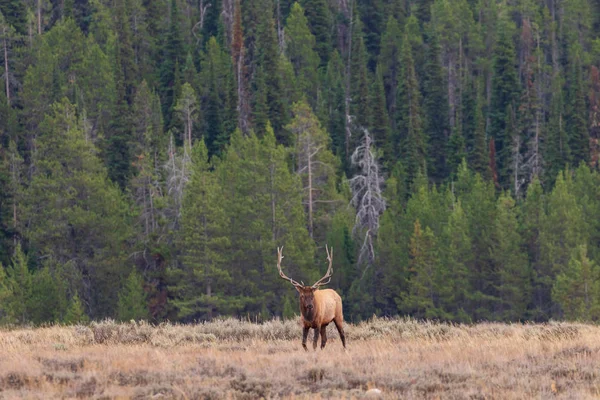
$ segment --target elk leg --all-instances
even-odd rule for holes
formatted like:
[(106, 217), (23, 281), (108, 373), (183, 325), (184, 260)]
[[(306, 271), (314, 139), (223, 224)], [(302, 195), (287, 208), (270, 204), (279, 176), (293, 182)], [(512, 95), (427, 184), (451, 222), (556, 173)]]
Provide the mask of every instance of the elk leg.
[(317, 348), (317, 344), (319, 336), (319, 328), (314, 328), (313, 348), (315, 351)]
[(326, 330), (327, 325), (323, 325), (320, 330), (321, 338), (321, 349), (324, 349), (325, 346), (327, 341)]
[(337, 319), (334, 319), (334, 322), (337, 329), (344, 348), (346, 348), (346, 344), (344, 330), (343, 331), (342, 321)]
[(310, 328), (308, 327), (303, 327), (303, 334), (302, 345), (305, 350), (308, 351), (307, 345), (306, 344), (309, 331)]

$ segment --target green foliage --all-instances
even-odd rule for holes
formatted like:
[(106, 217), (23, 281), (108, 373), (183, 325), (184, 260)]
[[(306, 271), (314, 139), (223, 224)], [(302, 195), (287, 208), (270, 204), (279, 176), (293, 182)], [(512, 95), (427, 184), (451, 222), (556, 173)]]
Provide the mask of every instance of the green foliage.
[(286, 22), (286, 52), (291, 61), (296, 75), (299, 88), (307, 97), (312, 104), (316, 98), (317, 70), (320, 61), (318, 55), (315, 51), (315, 38), (308, 28), (308, 21), (304, 14), (304, 10), (297, 2), (292, 7), (291, 12)]
[(596, 321), (600, 318), (600, 305), (599, 303), (600, 289), (598, 281), (600, 272), (596, 263), (588, 258), (587, 253), (587, 246), (582, 245), (574, 249), (569, 261), (568, 268), (557, 276), (552, 291), (552, 295), (556, 302), (560, 305), (563, 317), (569, 320)]
[(76, 294), (72, 297), (64, 317), (63, 322), (68, 325), (73, 324), (81, 324), (89, 322), (89, 318), (85, 312), (78, 293), (74, 293)]
[(133, 270), (125, 281), (123, 286), (119, 293), (118, 298), (117, 318), (121, 321), (138, 320), (143, 320), (148, 319), (148, 309), (146, 301), (146, 294), (144, 290), (144, 285), (143, 278), (137, 271)]
[[(324, 273), (323, 245), (335, 247), (334, 274), (330, 285), (342, 295), (348, 320), (403, 314), (456, 321), (499, 320), (597, 319), (595, 284), (600, 253), (600, 177), (598, 173), (600, 85), (597, 5), (589, 0), (563, 2), (446, 0), (402, 1), (252, 0), (204, 1), (189, 7), (180, 0), (128, 0), (112, 3), (98, 0), (30, 1), (0, 0), (0, 263), (0, 321), (11, 323), (80, 322), (119, 315), (119, 300), (138, 296), (145, 318), (191, 321), (231, 315), (264, 318), (296, 315), (296, 292), (275, 273), (275, 247), (284, 246), (286, 272), (297, 280), (312, 281)], [(357, 172), (349, 159), (360, 143), (364, 128), (371, 135), (380, 165), (386, 207), (380, 207), (370, 267), (356, 265), (365, 247), (351, 235), (357, 212), (347, 205), (350, 191), (347, 179)], [(130, 284), (124, 264), (144, 273), (143, 283)]]

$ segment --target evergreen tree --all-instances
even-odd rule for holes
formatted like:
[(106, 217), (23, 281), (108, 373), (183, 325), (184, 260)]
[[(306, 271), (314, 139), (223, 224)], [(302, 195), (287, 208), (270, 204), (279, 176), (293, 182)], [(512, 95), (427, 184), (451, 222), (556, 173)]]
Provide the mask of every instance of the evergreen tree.
[(393, 16), (390, 16), (387, 22), (385, 32), (382, 39), (379, 62), (381, 66), (384, 84), (388, 114), (390, 118), (391, 128), (393, 132), (396, 128), (397, 94), (401, 64), (400, 66), (400, 46), (402, 38), (402, 31), (398, 22)]
[(183, 320), (209, 319), (218, 315), (226, 315), (240, 308), (239, 304), (227, 288), (235, 281), (227, 268), (226, 255), (230, 244), (229, 239), (225, 236), (226, 212), (222, 199), (222, 194), (214, 173), (210, 171), (211, 167), (208, 161), (208, 151), (203, 140), (194, 145), (191, 176), (185, 191), (182, 210), (182, 233), (183, 265), (181, 269), (173, 271), (174, 285), (170, 288), (173, 304), (177, 309), (178, 317)]
[(31, 304), (32, 286), (32, 274), (29, 270), (27, 257), (22, 250), (21, 246), (17, 244), (12, 261), (12, 265), (8, 267), (6, 271), (8, 292), (10, 293), (5, 308), (9, 321), (23, 324), (29, 321), (30, 317), (28, 305)]
[(326, 0), (301, 0), (301, 4), (305, 12), (306, 17), (308, 21), (309, 27), (316, 40), (316, 50), (321, 60), (321, 65), (326, 65), (331, 54), (331, 49), (332, 45), (331, 41), (332, 23), (329, 8)]
[(297, 79), (298, 88), (305, 94), (310, 104), (314, 107), (316, 99), (317, 71), (320, 62), (319, 57), (315, 50), (316, 43), (314, 35), (309, 31), (307, 19), (302, 8), (297, 2), (292, 7), (291, 12), (286, 22), (286, 54), (290, 59), (294, 69)]
[(494, 53), (494, 72), (492, 86), (492, 94), (490, 115), (490, 134), (495, 142), (497, 168), (499, 172), (499, 180), (502, 187), (507, 188), (511, 182), (513, 154), (512, 150), (517, 134), (507, 123), (517, 112), (519, 96), (518, 73), (516, 67), (516, 57), (512, 34), (514, 27), (510, 21), (503, 19), (498, 23), (498, 40)]
[(543, 267), (540, 240), (540, 235), (544, 225), (545, 211), (545, 197), (539, 178), (535, 178), (528, 187), (525, 201), (522, 207), (523, 240), (527, 249), (528, 259), (531, 270), (531, 307), (530, 316), (536, 320), (544, 320), (548, 318), (548, 312), (551, 306), (551, 301), (549, 288), (549, 284), (551, 280), (550, 273)]
[(86, 315), (78, 293), (75, 293), (71, 300), (65, 315), (63, 322), (68, 325), (73, 324), (83, 324), (89, 322), (89, 317)]
[(117, 316), (120, 321), (139, 320), (143, 320), (148, 318), (148, 310), (146, 302), (146, 296), (143, 285), (143, 278), (137, 271), (133, 270), (125, 281), (122, 289), (119, 291), (118, 302)]
[(384, 86), (382, 73), (380, 65), (378, 64), (371, 89), (370, 100), (371, 119), (370, 128), (372, 133), (375, 146), (379, 149), (384, 149), (386, 142), (390, 135), (389, 122), (389, 118), (387, 111)]
[[(350, 113), (353, 118), (353, 122), (356, 126), (366, 128), (369, 126), (370, 118), (369, 101), (369, 76), (367, 66), (368, 56), (364, 42), (362, 27), (360, 20), (356, 14), (352, 31), (352, 44), (350, 64)], [(354, 147), (355, 143), (351, 143), (351, 147)]]
[[(409, 182), (413, 182), (417, 174), (421, 173), (426, 175), (427, 167), (426, 157), (427, 153), (426, 146), (427, 144), (424, 135), (420, 99), (419, 84), (417, 79), (410, 41), (406, 32), (402, 43), (401, 54), (400, 58), (402, 67), (399, 83), (397, 103), (400, 105), (397, 116), (397, 131), (390, 145), (399, 147), (403, 156), (403, 162), (406, 166)], [(398, 154), (398, 150), (394, 153)]]
[(469, 274), (473, 269), (474, 256), (472, 250), (472, 242), (469, 229), (468, 220), (460, 201), (457, 201), (454, 205), (453, 209), (449, 216), (447, 226), (444, 228), (443, 235), (445, 246), (440, 247), (444, 250), (441, 255), (442, 264), (446, 265), (446, 275), (442, 278), (446, 280), (446, 284), (441, 293), (441, 301), (445, 311), (454, 317), (452, 318), (460, 322), (467, 322), (472, 319), (468, 312), (471, 308), (472, 297), (473, 298), (469, 280)]
[(160, 80), (159, 92), (161, 96), (163, 116), (166, 128), (170, 127), (172, 118), (171, 111), (177, 97), (176, 84), (177, 65), (183, 61), (184, 54), (184, 42), (180, 28), (179, 12), (176, 0), (171, 0), (170, 5), (170, 23), (161, 51), (161, 62), (159, 72)]
[(568, 89), (567, 109), (566, 122), (571, 160), (576, 168), (582, 162), (588, 162), (590, 154), (589, 142), (588, 109), (585, 98), (587, 91), (584, 85), (583, 78), (583, 73), (579, 54), (574, 54), (574, 59), (572, 63)]
[(41, 127), (42, 134), (37, 141), (37, 150), (33, 162), (36, 167), (29, 185), (24, 194), (23, 220), (29, 221), (22, 232), (24, 237), (36, 251), (36, 257), (42, 257), (56, 265), (68, 266), (67, 273), (75, 277), (67, 291), (80, 290), (92, 317), (97, 318), (112, 315), (116, 307), (116, 288), (122, 278), (123, 245), (131, 236), (128, 206), (117, 187), (108, 181), (106, 170), (96, 155), (97, 149), (83, 134), (73, 106), (66, 99), (52, 106), (53, 113), (47, 117)]
[(438, 304), (439, 299), (440, 279), (440, 274), (439, 270), (440, 266), (435, 236), (429, 227), (422, 228), (418, 220), (414, 223), (414, 231), (410, 241), (410, 258), (409, 265), (408, 292), (405, 298), (397, 300), (402, 310), (417, 318), (434, 318), (442, 316), (443, 313)]
[(493, 250), (492, 256), (498, 276), (498, 295), (500, 299), (496, 313), (497, 318), (507, 321), (525, 320), (525, 314), (530, 297), (530, 273), (526, 255), (523, 251), (523, 241), (519, 231), (519, 224), (516, 213), (515, 202), (510, 196), (505, 193), (498, 199), (494, 234), (496, 245)]
[(202, 130), (210, 155), (221, 153), (228, 142), (229, 137), (237, 125), (236, 97), (233, 73), (229, 55), (222, 50), (215, 37), (213, 37), (208, 41), (206, 54), (201, 63), (200, 86), (200, 104), (202, 112)]
[(561, 170), (563, 170), (565, 165), (570, 162), (571, 158), (569, 142), (566, 130), (567, 122), (564, 109), (565, 105), (563, 97), (562, 81), (561, 76), (557, 74), (553, 77), (552, 86), (552, 94), (549, 113), (548, 133), (544, 148), (544, 158), (546, 162), (544, 181), (552, 185)]
[(67, 305), (64, 288), (60, 278), (51, 273), (49, 267), (45, 266), (33, 274), (31, 284), (31, 295), (27, 301), (28, 315), (31, 322), (38, 324), (45, 322), (56, 322), (61, 321)]
[(244, 138), (238, 130), (232, 136), (230, 146), (222, 162), (217, 163), (215, 170), (219, 185), (223, 191), (222, 202), (226, 212), (226, 220), (224, 236), (228, 238), (230, 245), (226, 260), (231, 276), (235, 276), (234, 284), (228, 287), (228, 292), (240, 306), (234, 311), (238, 315), (247, 313), (258, 315), (267, 312), (278, 315), (282, 313), (282, 304), (278, 299), (293, 290), (290, 285), (282, 285), (276, 271), (274, 263), (276, 257), (274, 250), (280, 242), (285, 245), (286, 270), (294, 279), (308, 281), (314, 279), (322, 272), (309, 269), (312, 264), (314, 248), (305, 226), (305, 216), (303, 211), (300, 179), (289, 172), (286, 160), (286, 150), (275, 142), (273, 131), (268, 124), (265, 134), (261, 141), (254, 133)]
[[(428, 170), (431, 177), (436, 181), (440, 181), (447, 176), (446, 161), (446, 145), (450, 132), (448, 124), (448, 100), (447, 96), (448, 90), (440, 63), (440, 47), (436, 33), (432, 29), (427, 38), (425, 52), (425, 61), (422, 86), (423, 90), (423, 110), (426, 117), (424, 130), (427, 134), (428, 152)], [(464, 134), (456, 129), (453, 133), (454, 141), (450, 146), (455, 151), (449, 150), (455, 157), (448, 169), (455, 172), (461, 157), (459, 150), (461, 146), (457, 141)]]
[(561, 309), (563, 317), (569, 320), (597, 321), (600, 316), (600, 306), (599, 301), (600, 291), (600, 287), (598, 283), (598, 276), (599, 272), (598, 267), (594, 261), (589, 259), (587, 255), (587, 247), (583, 244), (574, 249), (567, 268), (557, 276), (552, 291), (553, 298), (559, 305)]
[(295, 160), (297, 174), (301, 177), (303, 188), (303, 202), (306, 206), (306, 212), (308, 220), (307, 225), (310, 237), (320, 244), (325, 237), (325, 233), (328, 229), (327, 223), (328, 217), (343, 201), (338, 194), (336, 188), (336, 182), (337, 160), (330, 150), (329, 137), (312, 111), (309, 105), (305, 102), (294, 103), (292, 110), (294, 117), (291, 122), (286, 128), (296, 136)]

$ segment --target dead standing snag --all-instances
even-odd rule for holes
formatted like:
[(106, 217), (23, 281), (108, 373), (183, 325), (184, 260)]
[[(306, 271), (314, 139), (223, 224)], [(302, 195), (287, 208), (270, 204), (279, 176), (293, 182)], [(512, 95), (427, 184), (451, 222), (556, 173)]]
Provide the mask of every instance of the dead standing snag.
[(303, 326), (303, 337), (302, 344), (304, 349), (308, 351), (306, 344), (308, 333), (310, 328), (314, 329), (313, 347), (316, 351), (319, 334), (321, 335), (321, 350), (325, 347), (327, 341), (326, 332), (327, 325), (333, 321), (339, 333), (344, 348), (346, 348), (345, 336), (343, 328), (343, 320), (342, 301), (340, 296), (332, 289), (318, 290), (320, 286), (329, 284), (333, 270), (332, 265), (332, 261), (333, 249), (329, 250), (326, 245), (327, 259), (329, 262), (328, 270), (324, 276), (311, 286), (305, 286), (286, 276), (282, 271), (281, 264), (283, 257), (282, 253), (283, 247), (278, 248), (278, 261), (277, 266), (279, 271), (280, 277), (292, 283), (300, 295), (300, 307)]

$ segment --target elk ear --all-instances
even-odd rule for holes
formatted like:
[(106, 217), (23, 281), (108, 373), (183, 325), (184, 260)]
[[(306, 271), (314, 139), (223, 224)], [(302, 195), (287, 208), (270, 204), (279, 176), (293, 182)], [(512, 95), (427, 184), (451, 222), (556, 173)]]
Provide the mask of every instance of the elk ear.
[(302, 293), (298, 286), (294, 286), (298, 293)]

